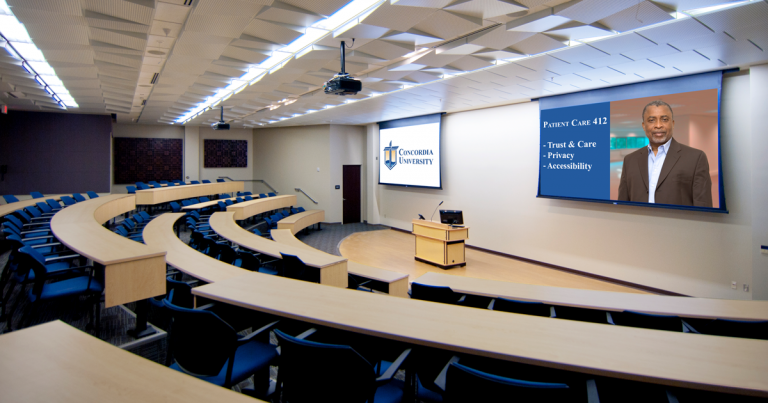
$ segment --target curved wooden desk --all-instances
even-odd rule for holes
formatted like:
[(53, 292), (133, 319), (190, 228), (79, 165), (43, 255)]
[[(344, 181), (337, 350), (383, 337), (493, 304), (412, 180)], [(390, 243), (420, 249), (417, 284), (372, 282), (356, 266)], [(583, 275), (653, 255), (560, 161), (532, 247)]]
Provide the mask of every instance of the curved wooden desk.
[(144, 229), (143, 238), (147, 245), (167, 251), (166, 260), (169, 265), (189, 275), (207, 282), (211, 283), (242, 275), (249, 271), (212, 258), (190, 247), (178, 238), (174, 230), (174, 224), (179, 218), (183, 217), (185, 213), (165, 213), (151, 220)]
[(235, 212), (234, 219), (237, 220), (244, 220), (253, 216), (266, 212), (283, 208), (287, 208), (297, 204), (297, 199), (295, 195), (285, 195), (253, 200), (235, 204), (227, 207), (227, 212)]
[(676, 315), (681, 317), (738, 320), (768, 320), (768, 301), (719, 300), (715, 299), (680, 297), (587, 290), (515, 283), (449, 275), (431, 272), (423, 275), (414, 281), (421, 284), (450, 287), (456, 292), (520, 300), (541, 302), (550, 304), (613, 311), (629, 310), (660, 315)]
[(0, 374), (0, 386), (4, 401), (38, 403), (56, 402), (65, 403), (92, 403), (175, 402), (263, 402), (218, 386), (163, 366), (109, 344), (76, 329), (60, 321), (54, 321), (6, 334), (0, 336)]
[(204, 297), (307, 322), (406, 342), (499, 359), (587, 373), (668, 385), (764, 396), (768, 395), (768, 341), (688, 334), (536, 317), (415, 300), (388, 297), (380, 294), (346, 291), (278, 277), (249, 274), (193, 289), (193, 294)]
[[(408, 298), (408, 274), (401, 273), (365, 265), (349, 260), (348, 259), (347, 264), (348, 273), (380, 282), (388, 284), (388, 294), (399, 297)], [(273, 240), (279, 243), (318, 252), (325, 253), (314, 248), (297, 239), (291, 231), (286, 229), (271, 230), (271, 235)]]
[(10, 214), (17, 210), (25, 208), (30, 206), (34, 206), (37, 202), (41, 202), (45, 203), (45, 200), (49, 199), (60, 200), (61, 196), (65, 195), (54, 195), (52, 196), (46, 196), (43, 198), (23, 200), (17, 202), (0, 205), (0, 217)]
[(195, 210), (210, 207), (218, 207), (218, 202), (221, 201), (230, 200), (235, 201), (237, 197), (231, 197), (233, 198), (220, 199), (212, 200), (207, 202), (203, 202), (192, 205), (182, 207), (182, 210), (188, 211), (189, 210)]
[(230, 181), (226, 182), (221, 182), (206, 184), (176, 186), (170, 187), (163, 187), (136, 191), (136, 205), (155, 205), (167, 202), (223, 193), (230, 193), (244, 190), (244, 182), (240, 181)]
[(306, 265), (320, 269), (320, 284), (329, 285), (345, 288), (348, 286), (347, 269), (347, 258), (333, 256), (320, 251), (307, 249), (290, 245), (281, 244), (256, 235), (238, 226), (235, 220), (235, 212), (229, 211), (214, 213), (209, 220), (210, 227), (220, 236), (242, 247), (276, 258), (281, 258), (280, 252), (298, 256)]
[(324, 210), (306, 210), (306, 211), (298, 213), (282, 219), (277, 224), (277, 229), (283, 230), (281, 229), (290, 230), (294, 235), (305, 228), (315, 224), (323, 222), (325, 217)]
[(135, 199), (133, 195), (116, 194), (83, 201), (68, 207), (55, 214), (50, 225), (53, 233), (60, 242), (76, 252), (100, 264), (105, 266), (105, 308), (165, 294), (165, 250), (133, 241), (104, 228), (102, 224), (116, 216), (135, 209)]

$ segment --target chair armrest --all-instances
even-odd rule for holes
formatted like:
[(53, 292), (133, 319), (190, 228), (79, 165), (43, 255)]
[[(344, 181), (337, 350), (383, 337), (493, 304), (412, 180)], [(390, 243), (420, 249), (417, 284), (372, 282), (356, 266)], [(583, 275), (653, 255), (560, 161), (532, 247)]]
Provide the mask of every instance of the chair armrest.
[(445, 385), (446, 381), (447, 371), (450, 365), (455, 362), (459, 362), (459, 356), (453, 356), (446, 364), (434, 381), (435, 385), (436, 385), (444, 391), (445, 389)]
[(61, 243), (59, 242), (55, 242), (53, 243), (42, 244), (36, 245), (32, 245), (30, 246), (34, 249), (43, 247), (56, 246), (61, 245)]
[(682, 320), (685, 334), (686, 333), (688, 333), (701, 334), (695, 328), (684, 320)]
[[(51, 232), (49, 228), (40, 228), (36, 229), (32, 229), (25, 231), (21, 231), (20, 233), (21, 235), (30, 234), (42, 233), (46, 233), (50, 234)], [(29, 238), (24, 238), (27, 239), (31, 239)]]
[(211, 303), (198, 307), (194, 308), (196, 309), (201, 310), (207, 310), (215, 306), (215, 303)]
[(550, 318), (557, 318), (556, 313), (555, 307), (554, 306), (550, 306)]
[(496, 299), (492, 299), (488, 306), (487, 305), (487, 309), (492, 310), (493, 310), (493, 308), (495, 304)]
[(76, 258), (82, 256), (78, 254), (73, 254), (75, 255), (69, 255), (52, 258), (49, 258), (45, 260), (46, 263), (51, 262)]
[(238, 340), (239, 345), (245, 344), (251, 340), (254, 337), (264, 332), (269, 330), (276, 325), (279, 321), (274, 321), (256, 330), (250, 334)]
[(392, 363), (385, 373), (375, 379), (377, 383), (381, 382), (385, 382), (391, 380), (409, 354), (411, 353), (412, 349), (408, 348), (402, 352), (398, 358)]
[(612, 315), (611, 316), (610, 312), (606, 312), (606, 318), (608, 323), (612, 325), (616, 325), (615, 324), (613, 320)]
[[(30, 240), (47, 239), (54, 238), (54, 236), (52, 235), (45, 235), (47, 236), (31, 237), (23, 238), (23, 242), (25, 240)], [(33, 232), (38, 232), (36, 231), (30, 231)], [(23, 231), (22, 234), (24, 233)]]
[(317, 329), (313, 328), (311, 328), (306, 331), (296, 336), (294, 337), (302, 340), (317, 332)]
[(588, 403), (599, 403), (599, 396), (595, 380), (594, 379), (590, 379), (586, 381), (587, 395), (588, 399)]

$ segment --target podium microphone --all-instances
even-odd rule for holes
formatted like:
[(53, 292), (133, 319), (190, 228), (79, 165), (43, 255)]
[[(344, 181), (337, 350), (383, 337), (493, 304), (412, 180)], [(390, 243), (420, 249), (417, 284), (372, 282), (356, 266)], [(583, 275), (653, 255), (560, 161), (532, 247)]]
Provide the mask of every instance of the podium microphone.
[(431, 219), (435, 216), (434, 215), (439, 207), (440, 206), (442, 205), (444, 201), (441, 201), (436, 208), (432, 215), (430, 219), (431, 222), (433, 220)]

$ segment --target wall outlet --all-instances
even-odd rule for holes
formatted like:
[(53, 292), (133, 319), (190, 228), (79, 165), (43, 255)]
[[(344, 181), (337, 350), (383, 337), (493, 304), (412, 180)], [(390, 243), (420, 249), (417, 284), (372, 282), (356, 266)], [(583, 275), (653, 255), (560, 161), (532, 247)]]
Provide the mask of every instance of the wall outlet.
[(745, 292), (749, 292), (749, 285), (747, 284), (743, 284), (743, 291)]
[(731, 288), (735, 290), (736, 288), (737, 290), (737, 283), (736, 281), (732, 281), (731, 286)]

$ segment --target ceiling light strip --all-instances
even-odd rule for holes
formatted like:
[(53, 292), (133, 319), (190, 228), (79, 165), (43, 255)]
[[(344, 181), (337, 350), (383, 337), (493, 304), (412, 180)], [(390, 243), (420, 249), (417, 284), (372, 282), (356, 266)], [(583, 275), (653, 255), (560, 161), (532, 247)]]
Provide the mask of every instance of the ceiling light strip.
[(184, 124), (193, 119), (231, 95), (236, 91), (240, 92), (244, 82), (255, 83), (265, 75), (273, 73), (278, 70), (297, 55), (306, 53), (315, 44), (341, 27), (356, 19), (361, 21), (387, 0), (353, 0), (328, 18), (319, 21), (306, 29), (304, 34), (283, 48), (273, 52), (271, 56), (259, 64), (253, 67), (245, 74), (226, 87), (219, 90), (213, 95), (176, 120), (176, 122)]
[(41, 52), (32, 41), (24, 25), (16, 17), (7, 4), (5, 0), (0, 0), (0, 37), (3, 41), (2, 45), (11, 56), (22, 61), (22, 66), (47, 93), (52, 97), (53, 101), (57, 103), (63, 108), (78, 108), (79, 106), (48, 63)]

